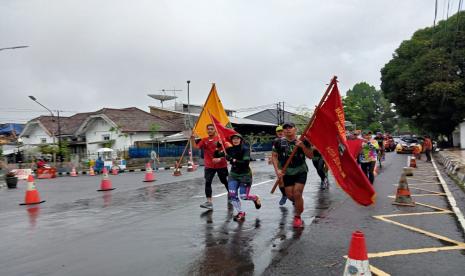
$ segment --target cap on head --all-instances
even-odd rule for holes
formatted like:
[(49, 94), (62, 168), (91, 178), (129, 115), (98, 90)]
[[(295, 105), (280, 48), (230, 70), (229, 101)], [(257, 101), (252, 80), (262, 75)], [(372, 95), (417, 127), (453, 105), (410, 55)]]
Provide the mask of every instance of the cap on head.
[(243, 139), (243, 138), (241, 134), (237, 133), (236, 134), (232, 134), (230, 137), (231, 141), (234, 137), (237, 137), (241, 139), (242, 141)]
[(292, 122), (285, 122), (282, 127), (283, 127), (283, 129), (287, 128), (288, 127), (295, 127), (295, 124)]
[(277, 126), (275, 131), (278, 132), (279, 131), (283, 131), (283, 127), (280, 125)]

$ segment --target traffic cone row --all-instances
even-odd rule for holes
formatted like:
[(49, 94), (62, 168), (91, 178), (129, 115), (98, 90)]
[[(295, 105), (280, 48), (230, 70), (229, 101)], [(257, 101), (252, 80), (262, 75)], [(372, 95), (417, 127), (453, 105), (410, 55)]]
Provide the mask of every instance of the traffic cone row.
[(413, 155), (410, 160), (409, 168), (410, 167), (415, 168), (417, 167), (416, 160), (416, 159)]
[(94, 170), (92, 166), (90, 166), (89, 171), (89, 176), (95, 176), (95, 174)]
[(152, 168), (150, 164), (150, 162), (146, 164), (146, 171), (145, 176), (143, 182), (151, 182), (155, 181), (155, 176), (153, 172)]
[(101, 185), (99, 190), (96, 191), (106, 191), (112, 190), (116, 189), (112, 187), (112, 183), (110, 179), (109, 178), (107, 169), (104, 166), (103, 170), (102, 175)]
[(70, 174), (71, 177), (77, 177), (78, 176), (76, 171), (75, 167), (73, 167)]
[(397, 205), (408, 206), (415, 206), (415, 204), (411, 197), (411, 194), (409, 190), (406, 175), (405, 173), (402, 173), (397, 190), (395, 201), (391, 204)]
[(193, 162), (189, 161), (188, 160), (187, 167), (187, 171), (189, 172), (193, 172), (195, 169), (193, 165)]
[(411, 167), (404, 167), (403, 170), (403, 174), (404, 172), (406, 176), (413, 176), (413, 168)]
[(364, 276), (371, 275), (367, 252), (365, 240), (363, 232), (359, 231), (354, 231), (352, 237), (350, 244), (349, 251), (345, 267), (343, 275), (345, 276), (364, 275)]
[(182, 175), (180, 168), (179, 163), (180, 162), (176, 161), (175, 169), (173, 173), (173, 176), (178, 176)]
[(40, 200), (39, 192), (38, 192), (34, 183), (34, 178), (31, 174), (30, 176), (29, 174), (27, 182), (27, 186), (24, 203), (20, 203), (20, 205), (28, 205), (39, 204), (45, 202), (45, 200), (43, 201)]

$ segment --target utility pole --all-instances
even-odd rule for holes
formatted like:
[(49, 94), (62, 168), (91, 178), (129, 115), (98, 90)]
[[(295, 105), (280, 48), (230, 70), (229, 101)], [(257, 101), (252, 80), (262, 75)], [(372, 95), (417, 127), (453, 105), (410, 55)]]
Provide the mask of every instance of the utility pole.
[(285, 121), (284, 104), (284, 102), (279, 102), (275, 105), (277, 106), (277, 123), (278, 125), (282, 125)]

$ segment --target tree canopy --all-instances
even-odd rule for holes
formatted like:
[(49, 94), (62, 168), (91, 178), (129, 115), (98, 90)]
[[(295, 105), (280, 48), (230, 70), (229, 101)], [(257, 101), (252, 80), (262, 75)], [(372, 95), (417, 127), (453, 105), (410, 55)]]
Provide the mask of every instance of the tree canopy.
[(356, 126), (357, 129), (361, 129), (375, 131), (382, 131), (393, 132), (396, 122), (396, 113), (392, 110), (391, 105), (383, 96), (382, 92), (365, 82), (361, 82), (356, 84), (355, 84), (353, 88), (347, 91), (346, 95), (343, 99), (344, 110), (346, 119)]
[(381, 87), (386, 98), (395, 105), (396, 111), (401, 115), (412, 120), (419, 127), (432, 133), (450, 135), (456, 126), (465, 119), (465, 12), (461, 12), (445, 20), (440, 22), (434, 27), (429, 27), (416, 31), (410, 40), (403, 41), (393, 55), (392, 59), (381, 70)]

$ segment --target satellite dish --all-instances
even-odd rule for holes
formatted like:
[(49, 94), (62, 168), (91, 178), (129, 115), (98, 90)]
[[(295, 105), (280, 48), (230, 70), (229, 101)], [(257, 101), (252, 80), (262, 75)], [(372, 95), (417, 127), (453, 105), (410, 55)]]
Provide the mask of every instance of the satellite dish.
[(148, 94), (150, 97), (160, 101), (163, 109), (163, 102), (165, 101), (172, 100), (177, 98), (179, 97), (171, 95), (155, 94)]

